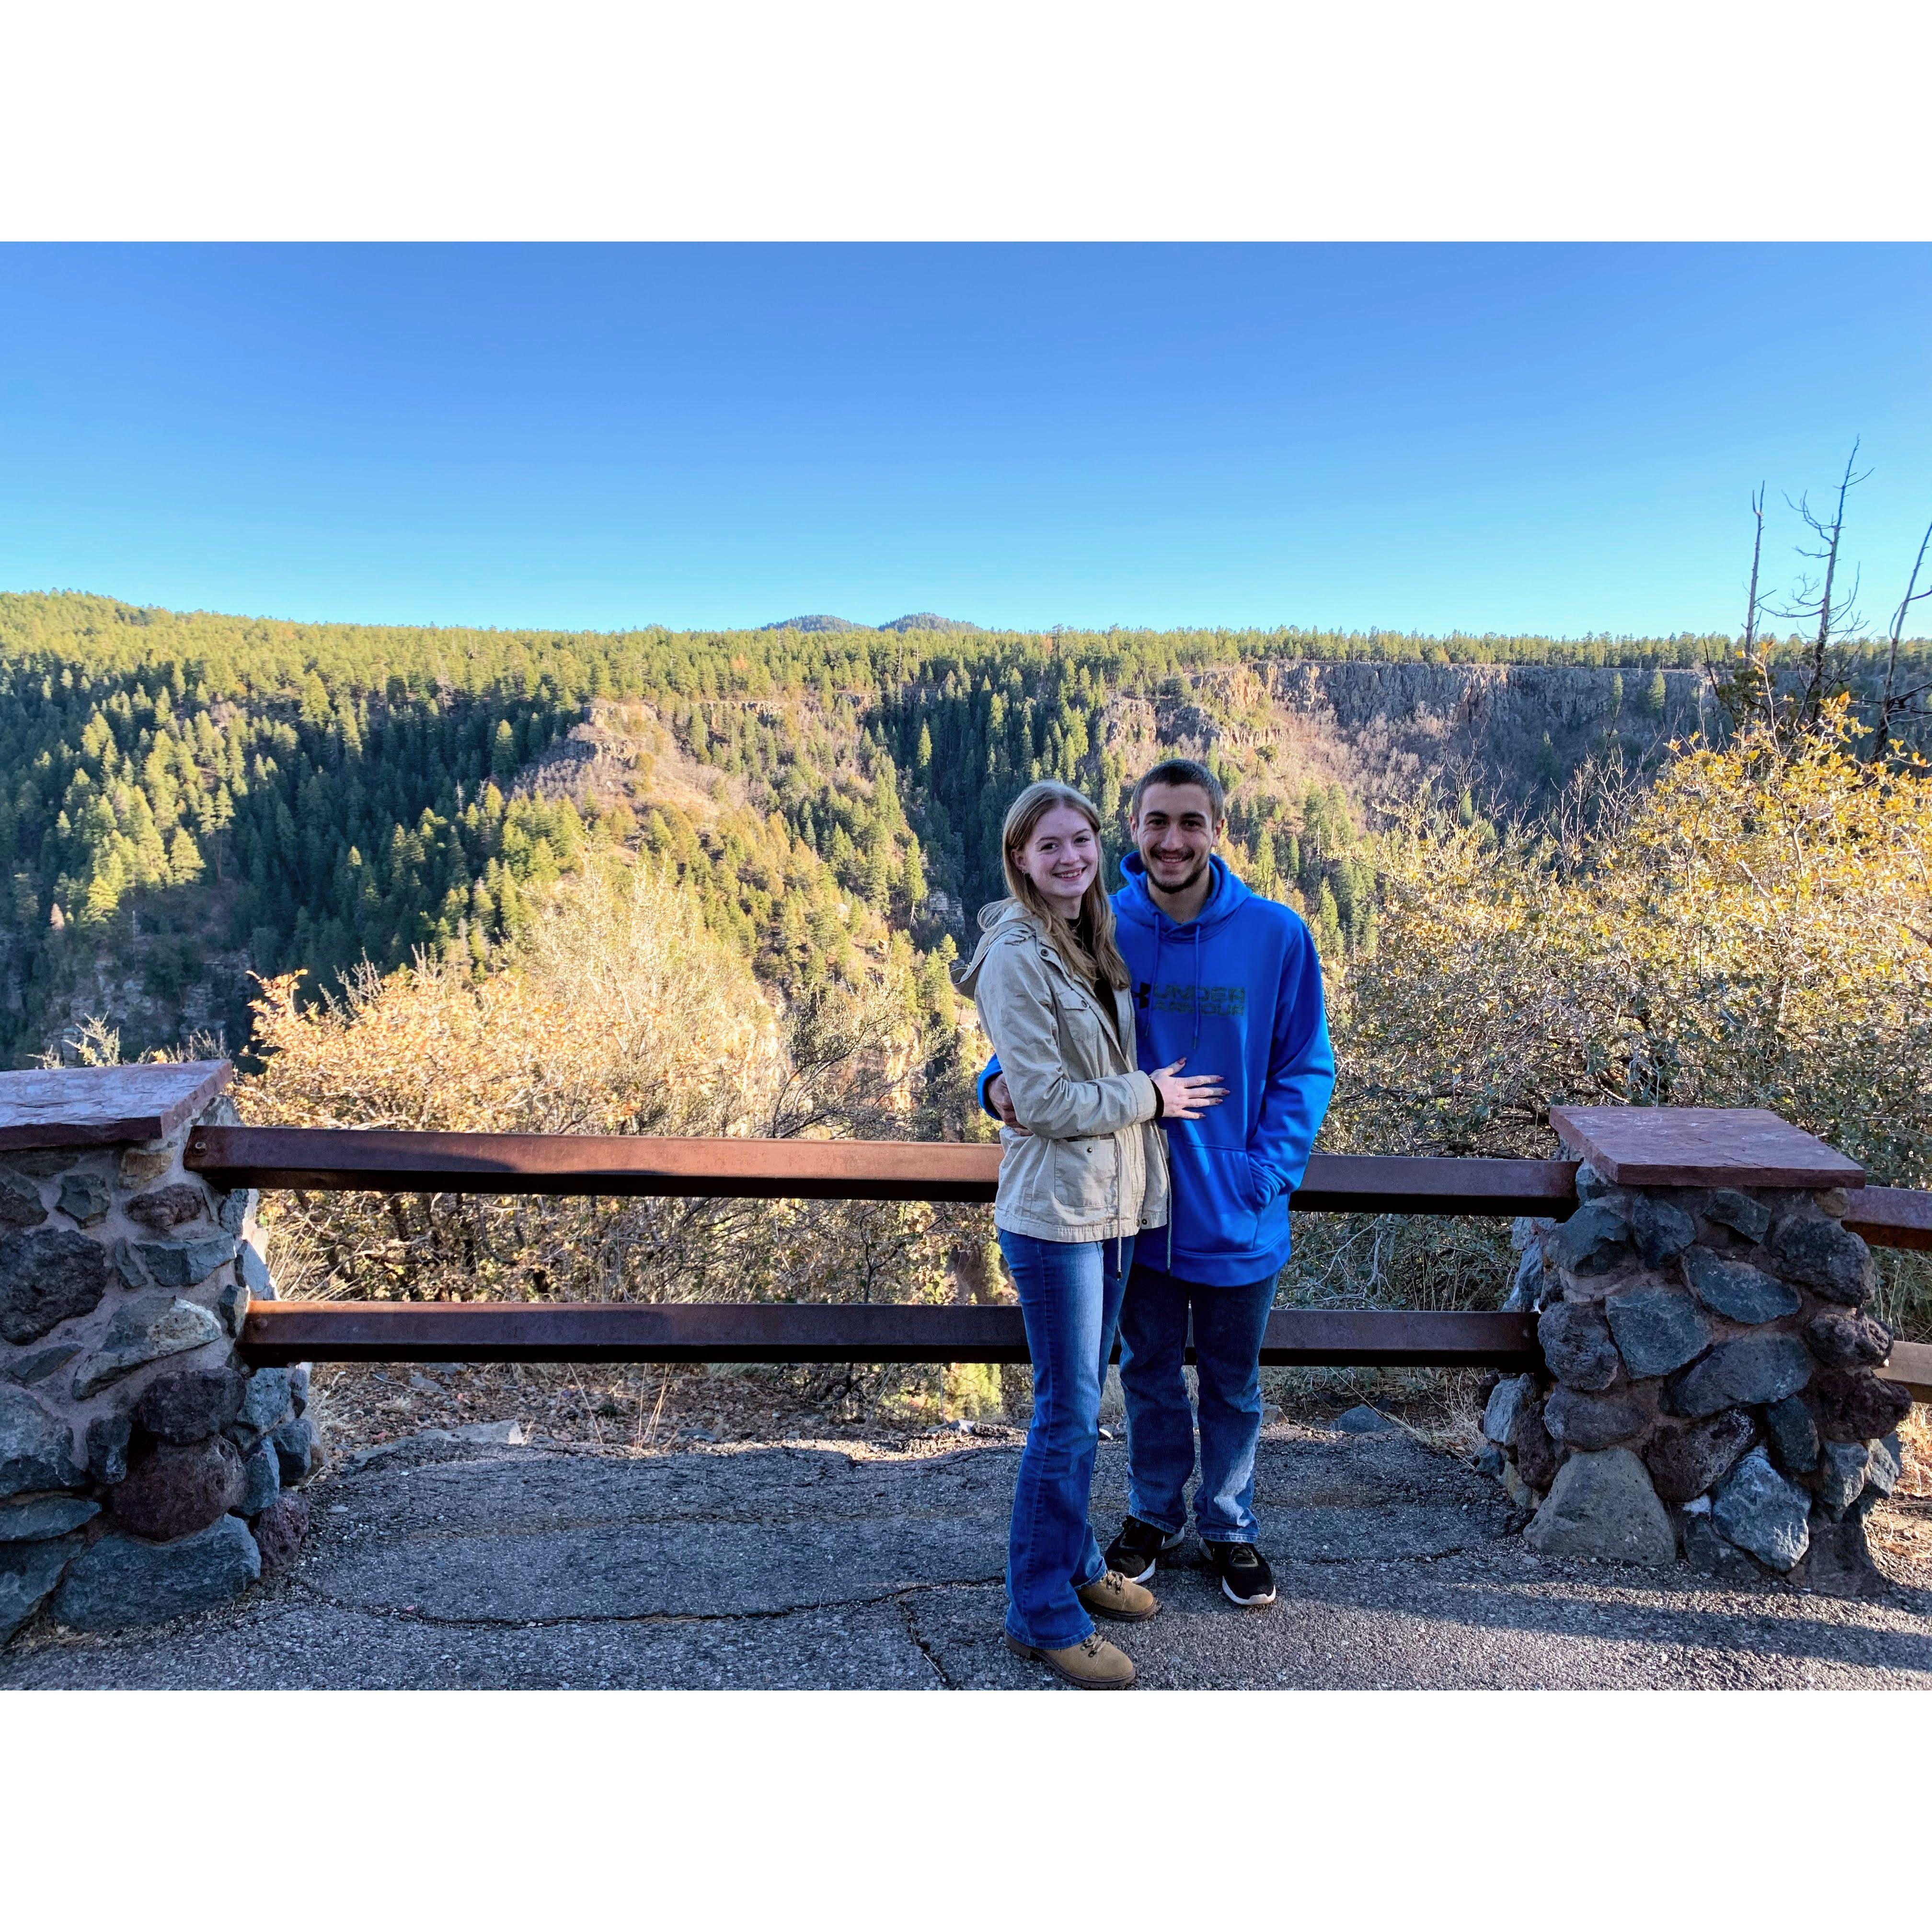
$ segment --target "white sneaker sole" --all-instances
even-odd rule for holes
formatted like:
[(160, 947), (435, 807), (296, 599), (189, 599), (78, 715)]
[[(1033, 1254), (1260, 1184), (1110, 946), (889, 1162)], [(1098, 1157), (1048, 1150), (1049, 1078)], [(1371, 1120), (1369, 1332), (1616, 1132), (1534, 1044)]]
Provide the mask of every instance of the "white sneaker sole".
[(1271, 1588), (1266, 1595), (1244, 1597), (1237, 1594), (1224, 1576), (1222, 1580), (1222, 1587), (1224, 1595), (1232, 1603), (1240, 1607), (1263, 1607), (1276, 1602), (1278, 1592), (1276, 1588)]
[(1146, 1567), (1142, 1572), (1130, 1575), (1118, 1564), (1111, 1565), (1127, 1581), (1138, 1584), (1144, 1583), (1156, 1574), (1160, 1556), (1169, 1555), (1181, 1546), (1186, 1540), (1184, 1535), (1178, 1535), (1164, 1546), (1156, 1556), (1149, 1559)]

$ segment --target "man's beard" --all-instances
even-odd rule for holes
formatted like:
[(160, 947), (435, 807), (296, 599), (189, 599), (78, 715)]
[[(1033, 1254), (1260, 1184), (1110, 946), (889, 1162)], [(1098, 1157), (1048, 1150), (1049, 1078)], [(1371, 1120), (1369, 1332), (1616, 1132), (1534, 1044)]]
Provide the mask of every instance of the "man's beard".
[(1154, 874), (1152, 861), (1146, 861), (1150, 880), (1157, 890), (1165, 894), (1176, 896), (1187, 892), (1200, 880), (1208, 870), (1212, 854), (1203, 855), (1199, 863), (1179, 884), (1171, 885), (1163, 884)]

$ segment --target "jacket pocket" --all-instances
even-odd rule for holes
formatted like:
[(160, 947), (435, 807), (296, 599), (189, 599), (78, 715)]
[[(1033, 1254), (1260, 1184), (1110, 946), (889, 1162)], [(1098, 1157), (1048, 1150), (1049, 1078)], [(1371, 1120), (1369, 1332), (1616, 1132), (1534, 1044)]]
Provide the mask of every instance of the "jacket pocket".
[(1064, 998), (1059, 1010), (1058, 1023), (1065, 1064), (1071, 1076), (1076, 1078), (1102, 1078), (1108, 1070), (1109, 1059), (1105, 1035), (1107, 1022), (1095, 1006), (1083, 998), (1070, 995)]
[(1056, 1204), (1077, 1220), (1090, 1221), (1111, 1215), (1114, 1210), (1118, 1150), (1114, 1136), (1103, 1136), (1052, 1142), (1052, 1192)]

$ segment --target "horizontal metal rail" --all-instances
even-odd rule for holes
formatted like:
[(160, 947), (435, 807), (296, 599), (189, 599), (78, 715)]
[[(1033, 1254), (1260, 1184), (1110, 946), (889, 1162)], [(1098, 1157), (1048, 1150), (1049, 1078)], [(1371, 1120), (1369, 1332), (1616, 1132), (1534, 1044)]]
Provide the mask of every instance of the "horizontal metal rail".
[[(408, 1192), (992, 1202), (1001, 1152), (996, 1144), (454, 1133), (262, 1127), (198, 1127), (190, 1135), (184, 1164), (218, 1186)], [(463, 1303), (256, 1302), (246, 1320), (240, 1351), (259, 1365), (309, 1360), (541, 1360), (776, 1363), (903, 1362), (1022, 1363), (1028, 1360), (1020, 1314), (1012, 1308), (904, 1306)], [(1288, 1204), (1297, 1211), (1567, 1218), (1577, 1207), (1574, 1161), (1316, 1154)], [(1279, 1310), (1271, 1316), (1261, 1358), (1266, 1366), (1474, 1366), (1526, 1370), (1540, 1363), (1530, 1317), (1490, 1312)], [(1932, 1194), (1870, 1186), (1853, 1192), (1845, 1224), (1874, 1245), (1932, 1250)], [(1932, 1402), (1932, 1346), (1900, 1343), (1885, 1374)]]
[[(184, 1164), (217, 1185), (316, 1190), (992, 1202), (995, 1194), (1001, 1149), (995, 1144), (454, 1133), (266, 1127), (202, 1127), (191, 1133)], [(1568, 1216), (1576, 1208), (1574, 1162), (1315, 1154), (1289, 1205), (1299, 1211)]]
[(191, 1132), (184, 1164), (219, 1186), (391, 1192), (623, 1196), (645, 1196), (991, 1202), (996, 1190), (1000, 1148), (951, 1143), (468, 1133), (211, 1126)]
[[(266, 1127), (202, 1127), (191, 1134), (184, 1164), (218, 1185), (316, 1190), (992, 1202), (996, 1191), (1000, 1148), (954, 1143), (454, 1133)], [(1502, 1219), (1527, 1214), (1564, 1220), (1576, 1208), (1574, 1161), (1316, 1154), (1289, 1203), (1295, 1211), (1460, 1214)], [(1852, 1192), (1845, 1225), (1874, 1246), (1932, 1250), (1932, 1192), (1868, 1186)]]
[(1932, 1249), (1932, 1193), (1894, 1188), (1867, 1186), (1850, 1192), (1850, 1208), (1844, 1217), (1844, 1225), (1873, 1246), (1923, 1250)]
[[(238, 1352), (255, 1366), (305, 1361), (551, 1361), (772, 1364), (870, 1362), (1024, 1364), (1029, 1359), (1022, 1318), (1017, 1308), (925, 1305), (288, 1302), (254, 1302), (246, 1317)], [(1522, 1371), (1540, 1364), (1532, 1317), (1497, 1312), (1289, 1310), (1270, 1315), (1260, 1357), (1264, 1366), (1484, 1366)]]
[(1917, 1402), (1932, 1404), (1932, 1343), (1894, 1342), (1888, 1363), (1876, 1372), (1881, 1377), (1898, 1382), (1906, 1388)]

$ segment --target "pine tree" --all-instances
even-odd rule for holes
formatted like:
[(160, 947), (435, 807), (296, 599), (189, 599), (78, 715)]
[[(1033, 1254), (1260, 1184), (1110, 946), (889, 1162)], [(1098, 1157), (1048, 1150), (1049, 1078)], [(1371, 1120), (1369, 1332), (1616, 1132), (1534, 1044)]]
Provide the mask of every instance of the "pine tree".
[(493, 737), (491, 757), (492, 775), (500, 784), (506, 783), (512, 778), (518, 766), (514, 734), (508, 718), (500, 720)]
[(1340, 916), (1335, 896), (1328, 880), (1322, 880), (1316, 902), (1316, 912), (1311, 923), (1318, 952), (1324, 958), (1339, 959), (1343, 951)]
[(195, 842), (185, 827), (178, 827), (171, 836), (166, 851), (166, 872), (170, 882), (178, 886), (189, 884), (200, 877), (204, 868), (202, 857)]

